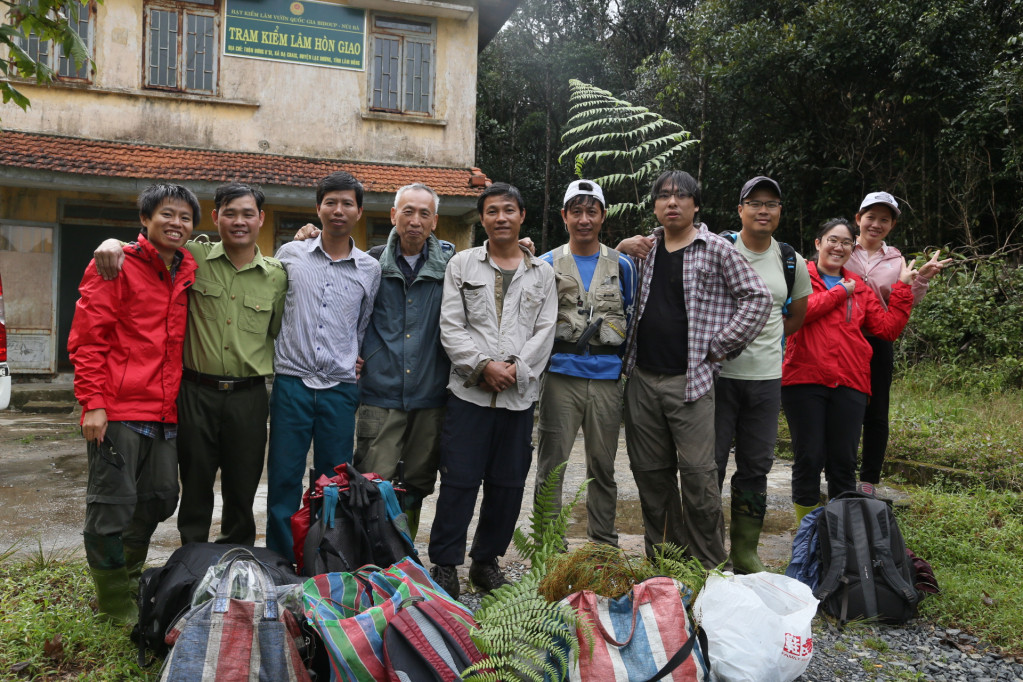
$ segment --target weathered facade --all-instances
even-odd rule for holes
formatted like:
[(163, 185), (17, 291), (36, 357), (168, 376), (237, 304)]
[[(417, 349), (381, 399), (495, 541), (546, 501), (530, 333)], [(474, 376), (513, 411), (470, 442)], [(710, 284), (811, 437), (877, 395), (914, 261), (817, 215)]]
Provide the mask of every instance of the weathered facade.
[(315, 221), (315, 181), (335, 170), (348, 170), (366, 186), (364, 216), (353, 237), (361, 248), (380, 243), (390, 229), (388, 213), (396, 188), (420, 180), (433, 186), (442, 197), (438, 235), (463, 247), (469, 245), (476, 198), (487, 180), (474, 166), (476, 56), (516, 6), (510, 0), (353, 0), (347, 3), (277, 0), (106, 0), (83, 11), (76, 28), (89, 47), (95, 66), (76, 67), (53, 46), (27, 37), (22, 46), (58, 74), (53, 85), (16, 84), (33, 102), (27, 112), (8, 104), (0, 108), (0, 265), (4, 274), (11, 367), (16, 374), (52, 374), (67, 368), (66, 340), (81, 275), (95, 245), (105, 237), (134, 238), (139, 223), (133, 201), (140, 189), (157, 180), (185, 183), (201, 198), (204, 215), (198, 230), (211, 230), (213, 188), (231, 179), (260, 184), (267, 196), (266, 219), (258, 245), (270, 254), (302, 224)]

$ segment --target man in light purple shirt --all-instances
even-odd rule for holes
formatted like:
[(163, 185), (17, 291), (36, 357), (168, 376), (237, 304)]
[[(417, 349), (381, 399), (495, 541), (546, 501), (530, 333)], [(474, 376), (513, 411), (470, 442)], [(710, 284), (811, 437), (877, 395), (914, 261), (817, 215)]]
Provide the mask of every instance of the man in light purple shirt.
[(290, 519), (300, 506), (308, 449), (313, 443), (315, 473), (330, 476), (337, 465), (352, 462), (355, 412), (358, 405), (357, 371), (358, 351), (369, 323), (381, 273), (379, 262), (354, 246), (350, 233), (362, 215), (363, 186), (347, 172), (336, 172), (318, 182), (316, 203), (323, 231), (314, 239), (283, 244), (275, 256), (285, 267), (289, 284), (281, 330), (276, 340), (274, 385), (270, 400), (270, 439), (268, 461), (268, 498), (267, 547), (294, 560)]

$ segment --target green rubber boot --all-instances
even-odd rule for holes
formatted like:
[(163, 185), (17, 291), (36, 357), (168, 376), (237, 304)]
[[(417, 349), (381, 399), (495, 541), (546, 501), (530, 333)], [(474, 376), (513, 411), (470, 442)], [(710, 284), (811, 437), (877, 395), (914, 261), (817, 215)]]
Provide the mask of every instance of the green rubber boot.
[(129, 588), (129, 592), (133, 598), (137, 600), (140, 579), (143, 571), (149, 548), (148, 544), (135, 546), (137, 545), (124, 544), (124, 554), (128, 576)]
[(125, 566), (112, 569), (103, 569), (89, 568), (96, 587), (99, 617), (118, 625), (130, 625), (138, 622), (138, 611), (136, 601), (129, 592), (129, 582), (128, 571)]
[(812, 511), (824, 505), (820, 503), (810, 506), (806, 506), (794, 503), (796, 519), (796, 529), (798, 529), (804, 517)]
[(417, 506), (406, 510), (406, 515), (410, 533), (410, 537), (414, 541), (416, 537), (421, 515), (421, 506)]
[(756, 553), (766, 513), (766, 493), (757, 493), (737, 490), (732, 488), (730, 538), (731, 542), (730, 557), (734, 573), (739, 574), (756, 573), (767, 570)]

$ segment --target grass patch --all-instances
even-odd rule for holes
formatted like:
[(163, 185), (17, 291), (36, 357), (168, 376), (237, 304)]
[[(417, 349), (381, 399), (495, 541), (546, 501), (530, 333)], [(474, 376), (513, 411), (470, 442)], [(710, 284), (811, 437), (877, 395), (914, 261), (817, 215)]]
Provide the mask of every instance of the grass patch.
[(890, 456), (973, 471), (983, 480), (1009, 482), (1023, 486), (1023, 411), (1019, 408), (1023, 401), (1023, 394), (1019, 391), (949, 391), (935, 385), (933, 376), (935, 369), (924, 366), (907, 369), (894, 383), (892, 393), (890, 442), (888, 451)]
[(942, 592), (928, 597), (921, 605), (921, 615), (943, 626), (966, 630), (982, 640), (1014, 652), (1023, 652), (1023, 592), (1018, 588), (1023, 582), (1023, 555), (1018, 549), (1023, 543), (1023, 496), (1017, 493), (994, 491), (981, 487), (952, 493), (932, 487), (914, 490), (909, 508), (899, 510), (900, 525), (909, 548), (932, 563)]
[(110, 625), (94, 617), (89, 601), (95, 596), (86, 563), (59, 555), (46, 556), (41, 552), (29, 558), (0, 557), (0, 603), (3, 607), (0, 617), (0, 679), (9, 680), (23, 679), (140, 680), (156, 679), (160, 666), (152, 666), (153, 670), (141, 670), (135, 662), (135, 649), (129, 639), (130, 628)]
[[(889, 457), (967, 470), (976, 474), (980, 482), (1023, 489), (1023, 390), (994, 390), (983, 380), (984, 371), (960, 368), (965, 374), (976, 377), (972, 386), (964, 389), (950, 388), (944, 381), (946, 370), (934, 364), (922, 364), (898, 369), (891, 392)], [(791, 440), (787, 422), (782, 412), (779, 421), (776, 457), (792, 460)]]

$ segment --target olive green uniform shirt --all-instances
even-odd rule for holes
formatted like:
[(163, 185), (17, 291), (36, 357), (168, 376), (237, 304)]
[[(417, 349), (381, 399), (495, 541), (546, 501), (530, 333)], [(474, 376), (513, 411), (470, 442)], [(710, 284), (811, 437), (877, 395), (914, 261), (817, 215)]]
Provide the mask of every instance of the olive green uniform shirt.
[(185, 245), (198, 264), (189, 300), (189, 319), (184, 342), (184, 366), (200, 373), (218, 376), (243, 377), (273, 375), (274, 341), (280, 329), (287, 288), (287, 276), (279, 260), (262, 256), (257, 246), (254, 260), (237, 270), (228, 257), (221, 243), (190, 241)]

